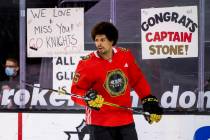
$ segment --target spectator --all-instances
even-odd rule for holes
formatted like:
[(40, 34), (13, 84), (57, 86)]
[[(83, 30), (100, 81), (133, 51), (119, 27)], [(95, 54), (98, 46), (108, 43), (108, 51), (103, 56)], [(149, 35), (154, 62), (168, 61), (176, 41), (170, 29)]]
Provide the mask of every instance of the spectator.
[[(7, 77), (7, 81), (6, 79), (3, 83), (2, 81), (1, 88), (1, 95), (0, 99), (2, 100), (3, 99), (2, 96), (4, 90), (8, 90), (15, 89), (19, 87), (19, 65), (17, 60), (13, 58), (7, 58), (4, 65), (5, 73)], [(14, 106), (13, 98), (12, 100), (11, 97), (8, 101), (6, 106), (3, 107), (5, 108), (13, 108)]]

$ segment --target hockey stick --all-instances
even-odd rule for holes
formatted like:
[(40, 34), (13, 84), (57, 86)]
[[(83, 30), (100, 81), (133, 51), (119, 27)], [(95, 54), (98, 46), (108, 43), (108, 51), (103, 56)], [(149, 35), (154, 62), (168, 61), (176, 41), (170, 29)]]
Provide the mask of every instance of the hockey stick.
[[(90, 98), (83, 96), (79, 95), (67, 92), (68, 91), (62, 90), (58, 90), (50, 88), (45, 88), (40, 86), (36, 86), (24, 81), (21, 82), (30, 87), (33, 87), (41, 89), (45, 90), (44, 89), (58, 93), (58, 94), (67, 95), (81, 99), (87, 100)], [(136, 113), (149, 116), (150, 114), (151, 113), (135, 110), (135, 109), (130, 107), (120, 106), (120, 105), (109, 102), (104, 101), (103, 104), (114, 107), (120, 108), (125, 110), (129, 110)]]
[(30, 87), (32, 87), (38, 88), (41, 89), (45, 90), (43, 89), (55, 92), (59, 94), (68, 95), (73, 96), (71, 97), (75, 97), (81, 99), (88, 100), (89, 98), (75, 94), (69, 93), (64, 90), (56, 90), (51, 88), (47, 88), (39, 86), (36, 86), (31, 84), (24, 81), (21, 82)]

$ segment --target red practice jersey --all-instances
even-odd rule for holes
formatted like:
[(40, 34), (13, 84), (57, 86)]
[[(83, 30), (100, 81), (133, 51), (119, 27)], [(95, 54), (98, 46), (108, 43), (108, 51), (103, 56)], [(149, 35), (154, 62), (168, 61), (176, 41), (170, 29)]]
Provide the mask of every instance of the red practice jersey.
[[(105, 101), (120, 105), (120, 106), (131, 107), (131, 98), (130, 93), (132, 88), (134, 89), (140, 98), (144, 98), (146, 96), (150, 95), (151, 90), (149, 85), (144, 76), (141, 70), (138, 66), (133, 56), (130, 51), (124, 48), (118, 48), (113, 47), (114, 54), (111, 61), (105, 60), (99, 57), (96, 52), (91, 53), (82, 60), (80, 60), (76, 70), (71, 89), (71, 93), (72, 93), (84, 96), (89, 89), (92, 89), (98, 91), (98, 94), (102, 95)], [(105, 126), (120, 126), (128, 124), (133, 122), (133, 116), (132, 111), (127, 110), (107, 105), (103, 105), (99, 111), (90, 109), (86, 107), (86, 124)], [(72, 96), (72, 100), (81, 105), (86, 105), (84, 100), (73, 97)]]

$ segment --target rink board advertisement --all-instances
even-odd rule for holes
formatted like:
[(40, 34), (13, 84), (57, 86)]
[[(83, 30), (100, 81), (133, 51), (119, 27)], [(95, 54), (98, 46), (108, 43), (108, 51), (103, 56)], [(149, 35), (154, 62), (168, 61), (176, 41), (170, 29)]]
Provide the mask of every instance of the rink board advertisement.
[[(4, 90), (2, 93), (1, 98), (0, 107), (6, 109), (16, 109), (19, 105), (24, 105), (26, 109), (31, 108), (36, 110), (45, 109), (50, 110), (65, 109), (69, 110), (80, 109), (82, 108), (80, 106), (76, 106), (75, 103), (70, 100), (70, 96), (68, 95), (64, 95), (56, 93), (58, 92), (53, 92), (50, 90), (37, 88), (41, 85), (39, 84), (34, 84), (35, 87), (28, 89), (18, 89)], [(178, 85), (173, 85), (171, 88), (158, 95), (159, 101), (162, 107), (166, 109), (170, 108), (177, 109), (175, 108), (181, 109), (186, 112), (189, 110), (190, 112), (192, 109), (196, 109), (199, 107), (198, 104), (201, 103), (204, 108), (209, 109), (210, 109), (210, 91), (200, 92), (194, 92), (193, 90), (189, 90), (183, 91), (182, 87)], [(132, 107), (137, 107), (141, 106), (140, 100), (137, 95), (134, 91), (131, 92), (132, 102)], [(9, 106), (11, 101), (12, 103), (13, 101), (13, 106)], [(198, 99), (200, 94), (201, 95), (202, 95), (200, 99), (199, 101)]]
[(173, 7), (157, 8), (141, 9), (141, 27), (142, 55), (142, 59), (152, 59), (169, 58), (167, 57), (176, 58), (198, 57), (198, 25), (197, 6), (186, 6), (182, 7)]
[[(82, 114), (67, 114), (69, 113), (61, 114), (56, 114), (50, 113), (52, 114), (42, 113), (43, 114), (35, 113), (23, 113), (22, 120), (22, 140), (89, 140), (89, 132), (87, 129), (87, 127), (83, 121), (85, 116)], [(155, 123), (151, 125), (147, 123), (142, 115), (134, 115), (134, 118), (139, 139), (152, 140), (193, 140), (196, 131), (200, 130), (198, 134), (201, 138), (201, 136), (208, 135), (209, 136), (206, 140), (210, 138), (210, 134), (206, 134), (202, 129), (210, 124), (210, 120), (208, 115), (204, 116), (200, 115), (164, 115), (162, 119), (159, 123)], [(13, 113), (0, 113), (0, 123), (2, 124), (0, 127), (0, 138), (3, 140), (18, 140), (17, 135), (21, 132), (17, 130), (19, 123), (18, 124), (17, 114)]]

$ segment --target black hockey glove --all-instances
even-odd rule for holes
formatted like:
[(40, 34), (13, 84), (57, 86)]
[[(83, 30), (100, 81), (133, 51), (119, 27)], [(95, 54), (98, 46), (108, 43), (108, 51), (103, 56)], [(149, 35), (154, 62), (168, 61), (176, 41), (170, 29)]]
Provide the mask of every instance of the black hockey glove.
[(163, 112), (163, 110), (159, 105), (158, 99), (154, 96), (150, 95), (151, 96), (148, 96), (142, 99), (143, 109), (144, 112), (148, 112), (149, 113), (148, 115), (144, 115), (145, 119), (151, 124), (154, 122), (159, 122), (161, 119)]
[(104, 98), (100, 95), (97, 94), (99, 93), (95, 90), (91, 90), (93, 89), (90, 90), (86, 93), (85, 100), (86, 103), (88, 107), (89, 107), (96, 110), (101, 110), (99, 109), (103, 106)]

